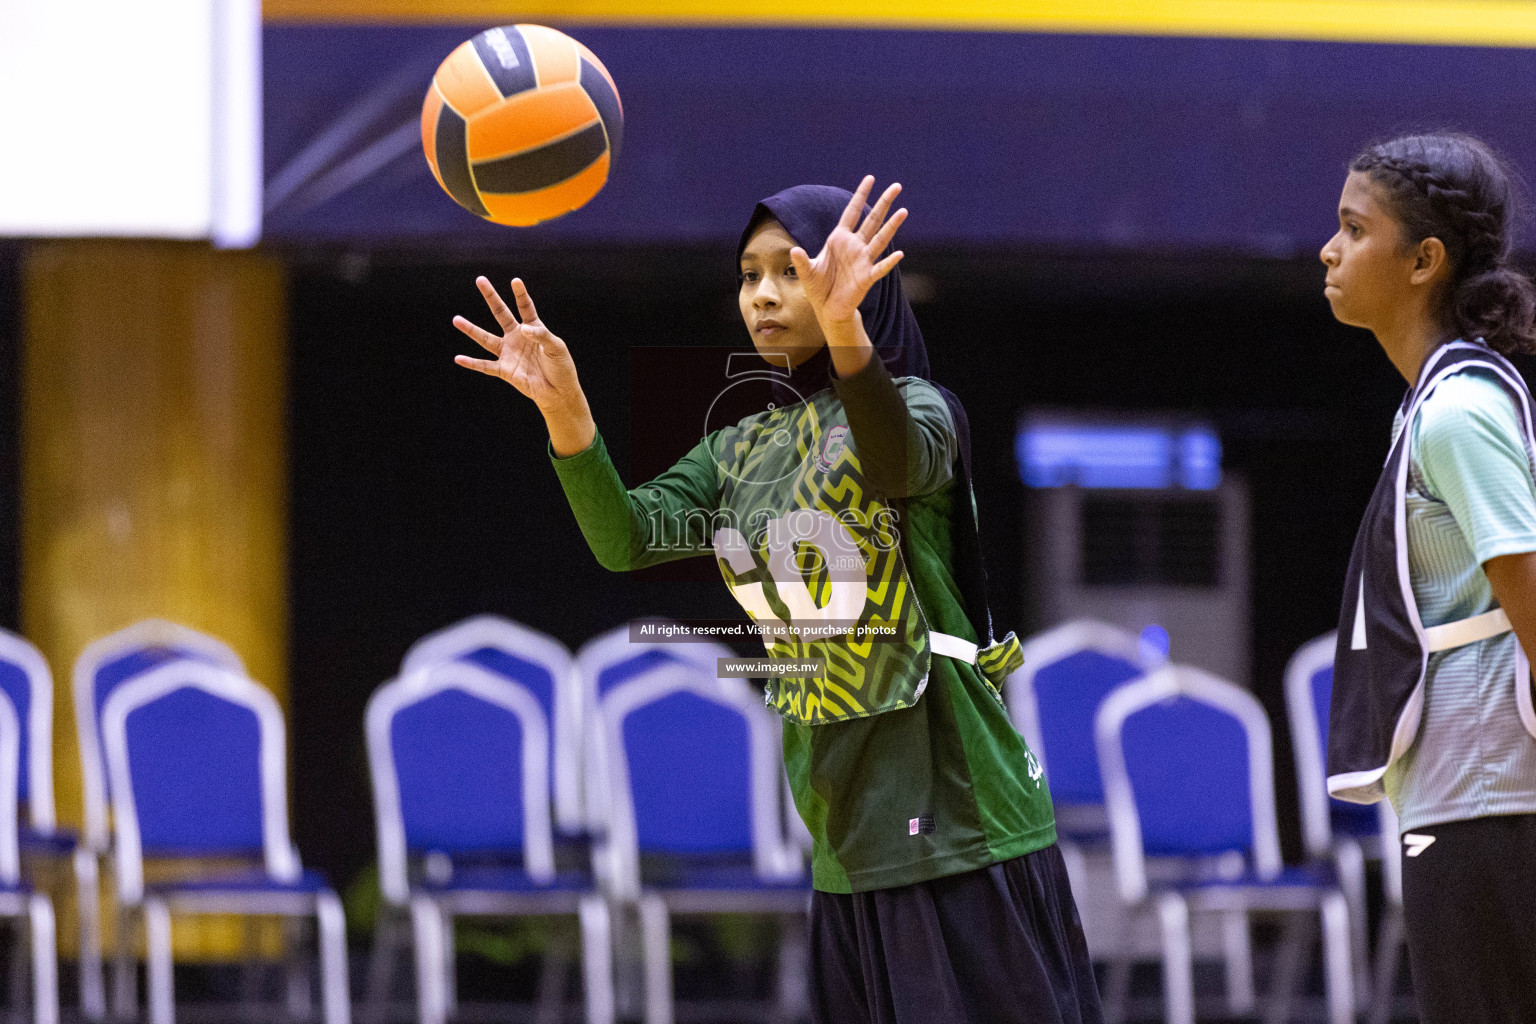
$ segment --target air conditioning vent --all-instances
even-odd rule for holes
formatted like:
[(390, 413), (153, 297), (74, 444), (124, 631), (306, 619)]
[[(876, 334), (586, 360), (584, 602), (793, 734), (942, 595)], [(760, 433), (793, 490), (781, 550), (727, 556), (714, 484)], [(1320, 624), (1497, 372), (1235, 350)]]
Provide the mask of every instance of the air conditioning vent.
[(1205, 496), (1163, 495), (1140, 497), (1083, 496), (1081, 532), (1082, 584), (1089, 586), (1132, 586), (1161, 585), (1211, 587), (1218, 586), (1220, 557), (1220, 513), (1217, 501)]

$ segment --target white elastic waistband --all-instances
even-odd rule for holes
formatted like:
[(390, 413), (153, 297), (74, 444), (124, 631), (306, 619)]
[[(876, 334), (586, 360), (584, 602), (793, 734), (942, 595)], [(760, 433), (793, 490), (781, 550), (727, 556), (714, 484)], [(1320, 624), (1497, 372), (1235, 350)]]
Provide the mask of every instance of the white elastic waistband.
[(978, 645), (960, 637), (935, 631), (929, 631), (931, 653), (951, 657), (969, 664), (976, 664)]
[(1512, 626), (1504, 610), (1499, 608), (1477, 616), (1425, 629), (1425, 640), (1427, 651), (1431, 653), (1454, 648), (1500, 635), (1511, 630)]

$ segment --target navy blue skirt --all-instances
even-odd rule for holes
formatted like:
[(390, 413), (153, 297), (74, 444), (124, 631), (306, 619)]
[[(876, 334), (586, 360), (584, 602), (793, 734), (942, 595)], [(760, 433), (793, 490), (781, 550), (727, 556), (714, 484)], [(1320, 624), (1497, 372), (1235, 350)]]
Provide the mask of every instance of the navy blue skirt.
[(968, 872), (911, 885), (852, 894), (814, 893), (811, 906), (812, 1020), (819, 1024), (1101, 1024), (1103, 1015), (1085, 939), (1059, 849), (1053, 845), (1035, 853)]

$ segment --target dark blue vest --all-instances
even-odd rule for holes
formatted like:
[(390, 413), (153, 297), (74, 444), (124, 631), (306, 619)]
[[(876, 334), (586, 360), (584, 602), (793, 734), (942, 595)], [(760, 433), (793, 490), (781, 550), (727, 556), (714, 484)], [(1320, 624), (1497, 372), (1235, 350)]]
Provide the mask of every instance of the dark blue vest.
[[(1390, 766), (1410, 748), (1422, 717), (1428, 654), (1508, 632), (1508, 621), (1501, 610), (1426, 630), (1420, 618), (1409, 574), (1406, 503), (1413, 421), (1423, 401), (1448, 374), (1472, 365), (1488, 369), (1518, 409), (1528, 459), (1536, 466), (1532, 445), (1532, 397), (1517, 369), (1480, 340), (1449, 342), (1432, 353), (1420, 371), (1419, 380), (1403, 400), (1403, 423), (1361, 523), (1349, 564), (1339, 624), (1331, 704), (1328, 749), (1328, 790), (1337, 799), (1370, 804), (1384, 797), (1382, 779)], [(1536, 718), (1527, 659), (1517, 643), (1516, 667), (1518, 711), (1528, 731), (1536, 735)]]

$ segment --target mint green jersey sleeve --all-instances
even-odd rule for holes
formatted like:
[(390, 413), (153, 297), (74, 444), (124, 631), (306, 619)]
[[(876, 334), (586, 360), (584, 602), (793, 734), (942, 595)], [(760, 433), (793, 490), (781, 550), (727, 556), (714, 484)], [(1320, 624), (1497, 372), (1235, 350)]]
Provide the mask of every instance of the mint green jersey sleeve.
[(1503, 555), (1536, 551), (1536, 489), (1515, 404), (1502, 388), (1482, 372), (1471, 370), (1447, 377), (1422, 404), (1416, 425), (1418, 453), (1423, 479), (1431, 494), (1446, 504), (1479, 564)]
[(711, 520), (718, 502), (716, 465), (711, 446), (713, 434), (703, 440), (667, 471), (642, 486), (627, 490), (614, 467), (600, 432), (589, 447), (566, 458), (556, 457), (551, 446), (550, 457), (582, 533), (601, 565), (615, 572), (712, 552)]

